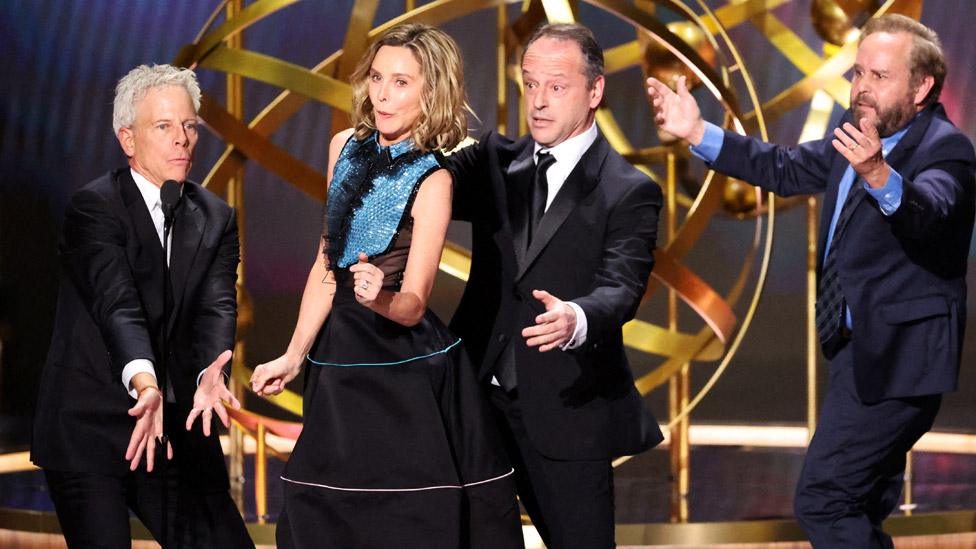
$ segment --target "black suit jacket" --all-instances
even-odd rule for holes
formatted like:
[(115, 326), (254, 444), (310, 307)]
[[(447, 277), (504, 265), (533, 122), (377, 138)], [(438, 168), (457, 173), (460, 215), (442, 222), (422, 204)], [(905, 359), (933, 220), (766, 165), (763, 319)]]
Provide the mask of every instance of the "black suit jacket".
[[(601, 136), (587, 150), (554, 199), (538, 227), (530, 248), (525, 250), (527, 211), (525, 195), (530, 189), (534, 168), (532, 139), (527, 136), (515, 142), (491, 132), (477, 144), (452, 154), (446, 162), (455, 179), (454, 218), (472, 222), (473, 253), (470, 277), (451, 325), (481, 368), (480, 377), (487, 381), (499, 356), (509, 342), (514, 346), (519, 400), (529, 438), (541, 453), (555, 459), (594, 460), (641, 452), (663, 440), (655, 419), (644, 407), (635, 388), (622, 341), (621, 326), (635, 315), (652, 269), (658, 217), (662, 199), (660, 189), (617, 154)], [(521, 333), (545, 308), (531, 295), (532, 289), (544, 289), (560, 299), (575, 302), (584, 310), (588, 325), (586, 344), (573, 351), (552, 350), (546, 353), (527, 347)]]
[[(836, 248), (838, 273), (843, 292), (852, 313), (852, 347), (857, 391), (863, 401), (944, 393), (956, 389), (966, 315), (966, 269), (974, 218), (974, 153), (972, 143), (946, 117), (943, 107), (938, 103), (921, 112), (886, 160), (904, 179), (903, 202), (892, 216), (884, 216), (875, 200), (865, 192)], [(831, 146), (831, 137), (790, 148), (773, 146), (726, 131), (723, 147), (713, 169), (746, 180), (783, 196), (824, 192), (818, 255), (818, 276), (822, 265), (825, 241), (837, 200), (839, 182), (849, 163)]]
[[(198, 373), (226, 349), (233, 349), (236, 325), (236, 271), (240, 257), (235, 212), (226, 203), (197, 184), (187, 180), (173, 226), (170, 264), (173, 312), (167, 323), (163, 316), (164, 253), (145, 203), (127, 167), (93, 180), (75, 193), (68, 206), (59, 247), (62, 271), (54, 332), (42, 378), (33, 427), (31, 458), (37, 466), (61, 471), (124, 474), (129, 468), (124, 456), (135, 421), (126, 411), (135, 403), (121, 383), (121, 370), (131, 359), (146, 358), (160, 364), (159, 342), (164, 329), (168, 334), (167, 374), (173, 386), (176, 404), (168, 408), (171, 433), (181, 427), (192, 405)], [(195, 486), (225, 491), (229, 483), (217, 436), (203, 437), (199, 421), (191, 433), (174, 438), (175, 458)]]

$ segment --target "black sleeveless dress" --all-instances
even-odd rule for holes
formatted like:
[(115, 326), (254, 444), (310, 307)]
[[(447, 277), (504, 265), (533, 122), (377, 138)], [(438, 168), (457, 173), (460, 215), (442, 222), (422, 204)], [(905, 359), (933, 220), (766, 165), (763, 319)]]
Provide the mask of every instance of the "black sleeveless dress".
[(421, 182), (443, 162), (438, 153), (419, 153), (409, 140), (387, 147), (380, 146), (375, 135), (363, 140), (349, 139), (336, 162), (326, 210), (327, 253), (338, 284), (332, 310), (309, 355), (305, 379), (303, 431), (283, 472), (285, 503), (277, 528), (278, 547), (317, 548), (394, 548), (523, 547), (512, 473), (462, 344), (429, 309), (417, 325), (406, 328), (355, 302), (349, 268), (362, 250), (385, 273), (384, 289), (399, 290), (412, 239), (410, 208)]

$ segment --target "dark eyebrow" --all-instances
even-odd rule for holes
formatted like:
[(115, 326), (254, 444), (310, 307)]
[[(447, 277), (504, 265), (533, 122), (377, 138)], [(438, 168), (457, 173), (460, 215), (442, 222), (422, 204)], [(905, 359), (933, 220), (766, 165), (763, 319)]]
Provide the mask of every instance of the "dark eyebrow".
[[(414, 80), (415, 76), (407, 73), (392, 73), (391, 76), (394, 77), (404, 77), (409, 78)], [(369, 70), (370, 75), (371, 74), (383, 74), (371, 67)]]
[[(566, 77), (566, 73), (559, 72), (557, 73), (552, 73), (550, 76), (553, 78), (564, 78)], [(531, 71), (522, 70), (522, 74), (525, 75), (532, 75)]]

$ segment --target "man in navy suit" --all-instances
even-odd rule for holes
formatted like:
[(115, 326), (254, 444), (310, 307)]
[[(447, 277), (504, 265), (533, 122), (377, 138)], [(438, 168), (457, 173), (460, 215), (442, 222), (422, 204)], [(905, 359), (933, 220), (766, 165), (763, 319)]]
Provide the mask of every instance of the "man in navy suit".
[(965, 322), (967, 257), (974, 222), (974, 153), (972, 143), (948, 119), (938, 99), (947, 69), (937, 34), (920, 23), (901, 15), (889, 15), (870, 21), (863, 30), (853, 71), (851, 110), (829, 138), (792, 147), (775, 146), (722, 130), (703, 121), (696, 103), (681, 80), (675, 93), (655, 79), (647, 80), (657, 123), (666, 131), (689, 141), (693, 151), (718, 171), (748, 181), (783, 196), (824, 192), (818, 259), (818, 333), (825, 356), (830, 360), (830, 379), (817, 430), (809, 446), (795, 499), (795, 513), (815, 547), (892, 547), (891, 539), (881, 530), (881, 523), (897, 504), (905, 465), (905, 454), (932, 425), (944, 393), (956, 389)]

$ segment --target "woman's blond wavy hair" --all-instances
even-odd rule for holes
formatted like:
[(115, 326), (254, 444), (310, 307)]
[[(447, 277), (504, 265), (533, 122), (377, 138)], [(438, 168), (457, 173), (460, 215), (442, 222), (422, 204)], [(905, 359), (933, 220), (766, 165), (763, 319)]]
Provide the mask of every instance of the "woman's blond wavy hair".
[(432, 26), (420, 24), (403, 24), (391, 28), (374, 42), (363, 56), (350, 78), (353, 91), (353, 107), (351, 115), (356, 139), (364, 139), (376, 129), (373, 108), (368, 91), (368, 77), (371, 66), (377, 52), (383, 46), (405, 47), (411, 51), (421, 67), (424, 83), (421, 99), (421, 113), (412, 131), (412, 136), (418, 149), (424, 152), (432, 150), (452, 151), (468, 134), (467, 115), (470, 110), (465, 98), (463, 76), (463, 64), (459, 50), (453, 39), (442, 31)]

